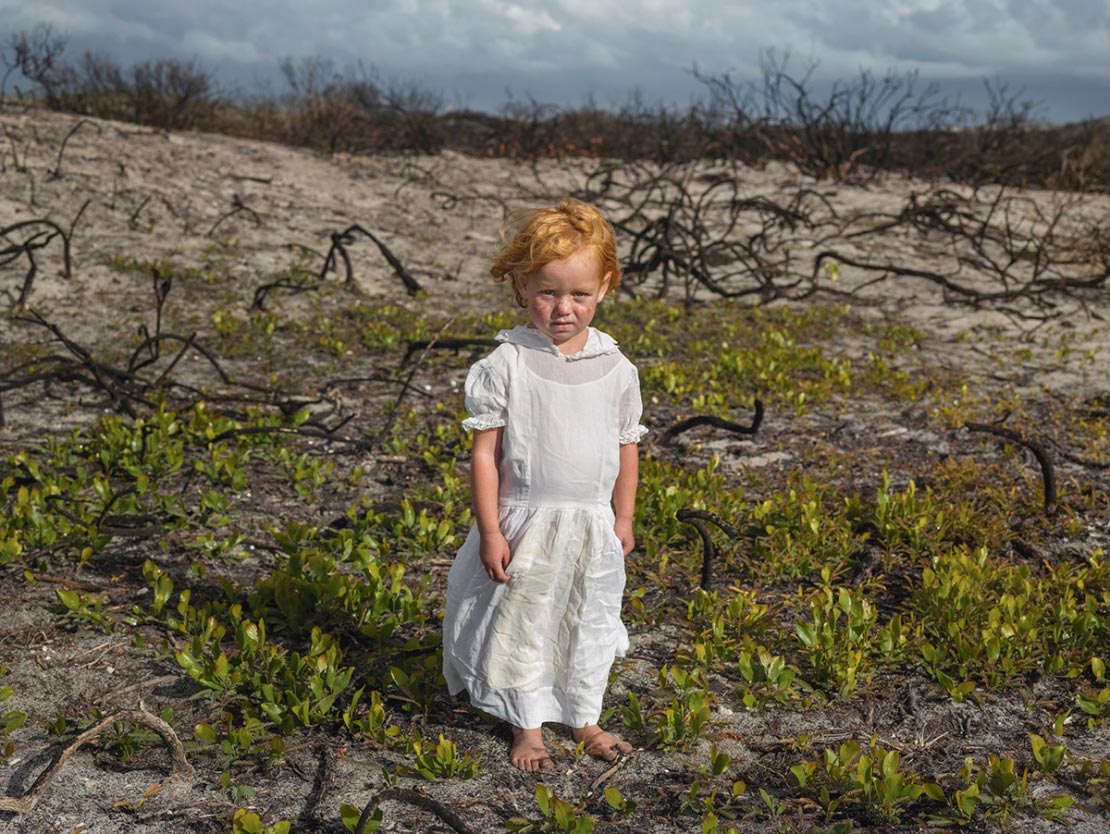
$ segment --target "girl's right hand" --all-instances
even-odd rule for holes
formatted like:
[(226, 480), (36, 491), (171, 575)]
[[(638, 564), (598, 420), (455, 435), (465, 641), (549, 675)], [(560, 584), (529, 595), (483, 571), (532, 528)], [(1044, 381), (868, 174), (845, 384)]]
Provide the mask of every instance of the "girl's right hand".
[(499, 532), (480, 535), (480, 559), (490, 579), (498, 583), (506, 583), (512, 576), (505, 571), (511, 561), (512, 557), (508, 543), (504, 536)]

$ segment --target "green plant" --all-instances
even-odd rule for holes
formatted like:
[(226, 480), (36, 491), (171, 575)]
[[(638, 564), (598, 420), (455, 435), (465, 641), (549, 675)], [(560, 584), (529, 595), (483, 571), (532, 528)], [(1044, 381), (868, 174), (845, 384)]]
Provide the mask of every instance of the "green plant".
[(651, 739), (653, 744), (665, 750), (687, 749), (705, 733), (710, 722), (713, 697), (705, 687), (704, 676), (699, 671), (689, 672), (681, 668), (664, 666), (659, 672), (659, 686), (678, 690), (671, 703), (662, 706), (653, 713), (653, 733)]
[[(731, 764), (731, 758), (713, 745), (711, 749), (709, 767), (702, 766), (701, 770), (707, 778), (694, 780), (682, 802), (681, 811), (700, 815), (702, 834), (720, 834), (720, 819), (735, 820), (741, 812), (740, 800), (746, 793), (747, 787), (743, 780), (733, 780), (724, 787), (714, 784), (714, 779), (726, 773)], [(733, 826), (728, 827), (726, 834), (738, 831)]]
[(680, 653), (680, 658), (689, 660), (706, 670), (716, 670), (735, 661), (743, 651), (750, 650), (752, 639), (766, 629), (772, 617), (770, 606), (759, 602), (755, 592), (742, 589), (732, 589), (729, 597), (721, 599), (716, 591), (709, 593), (699, 588), (687, 606), (687, 619), (691, 627), (690, 648)]
[(829, 583), (830, 573), (826, 569), (821, 572), (825, 585), (810, 601), (810, 619), (799, 621), (795, 626), (796, 635), (813, 669), (813, 684), (834, 690), (842, 699), (851, 694), (868, 675), (875, 639), (874, 630), (878, 615), (873, 605), (862, 594), (843, 587), (835, 590)]
[(805, 761), (789, 769), (800, 790), (814, 797), (825, 810), (827, 822), (841, 805), (848, 804), (859, 807), (865, 816), (878, 822), (893, 823), (901, 818), (902, 806), (916, 800), (924, 794), (936, 801), (944, 801), (944, 793), (938, 784), (922, 782), (914, 773), (901, 770), (899, 751), (883, 749), (873, 738), (865, 751), (857, 740), (851, 739), (834, 748), (826, 748), (818, 759)]
[(1007, 827), (1014, 812), (1027, 811), (1049, 818), (1054, 818), (1068, 809), (1074, 802), (1074, 797), (1064, 794), (1049, 797), (1041, 796), (1035, 797), (1029, 788), (1027, 771), (1018, 772), (1015, 761), (1010, 757), (990, 754), (984, 762), (978, 764), (968, 759), (958, 773), (958, 778), (965, 784), (951, 793), (951, 808), (962, 820), (970, 820), (978, 816), (984, 819), (996, 820)]
[(289, 834), (291, 826), (290, 822), (286, 820), (280, 820), (269, 825), (265, 825), (258, 814), (244, 809), (236, 809), (232, 815), (232, 834)]
[(543, 819), (537, 822), (521, 817), (514, 817), (504, 821), (508, 830), (517, 834), (589, 834), (594, 830), (596, 819), (586, 814), (583, 810), (556, 796), (552, 790), (545, 785), (539, 784), (535, 790), (535, 800)]
[[(342, 824), (348, 832), (355, 832), (363, 815), (363, 811), (356, 807), (345, 803), (340, 803), (339, 810)], [(380, 807), (376, 807), (366, 821), (362, 830), (363, 834), (372, 834), (380, 828), (383, 820), (383, 813)]]
[(1056, 745), (1049, 744), (1043, 737), (1037, 734), (1029, 734), (1034, 760), (1040, 770), (1047, 774), (1051, 774), (1060, 769), (1067, 751), (1067, 746), (1063, 743)]
[(831, 509), (826, 505), (838, 506), (830, 500), (828, 486), (804, 475), (796, 479), (793, 488), (777, 492), (751, 507), (748, 522), (754, 538), (754, 555), (760, 567), (760, 575), (769, 581), (810, 577), (816, 572), (831, 576), (840, 574), (848, 565), (865, 537), (854, 530), (851, 518), (844, 512)]
[(636, 801), (625, 798), (622, 792), (616, 786), (609, 786), (604, 791), (603, 796), (606, 803), (613, 811), (615, 815), (622, 818), (630, 815), (634, 812), (637, 805)]
[(108, 594), (93, 595), (66, 589), (58, 589), (55, 593), (65, 609), (65, 618), (95, 625), (107, 632), (114, 630), (115, 619), (102, 610), (108, 599)]
[(364, 716), (358, 717), (360, 700), (364, 689), (360, 688), (353, 694), (349, 705), (343, 713), (342, 720), (348, 731), (382, 746), (391, 746), (401, 741), (401, 728), (395, 724), (388, 723), (388, 717), (379, 691), (370, 692), (370, 701), (366, 708)]
[(1087, 723), (1089, 729), (1093, 729), (1097, 726), (1102, 726), (1110, 716), (1110, 687), (1105, 687), (1098, 691), (1086, 691), (1076, 694), (1076, 702), (1080, 709), (1088, 716)]
[[(0, 761), (6, 760), (15, 750), (14, 744), (8, 740), (10, 736), (26, 722), (26, 713), (16, 710), (0, 713)], [(9, 685), (2, 685), (0, 689), (0, 704), (14, 696), (14, 689)], [(0, 663), (0, 679), (8, 674), (8, 667)]]
[(454, 778), (471, 779), (478, 774), (478, 759), (467, 752), (460, 757), (455, 743), (440, 734), (438, 742), (434, 748), (428, 749), (423, 739), (418, 735), (413, 736), (410, 742), (411, 750), (415, 757), (413, 769), (427, 780), (434, 780)]
[(789, 700), (799, 689), (795, 684), (796, 668), (788, 665), (782, 656), (773, 654), (763, 646), (755, 645), (749, 650), (741, 650), (737, 662), (737, 670), (740, 676), (740, 681), (737, 688), (744, 706), (750, 709), (758, 709), (772, 702), (783, 703)]

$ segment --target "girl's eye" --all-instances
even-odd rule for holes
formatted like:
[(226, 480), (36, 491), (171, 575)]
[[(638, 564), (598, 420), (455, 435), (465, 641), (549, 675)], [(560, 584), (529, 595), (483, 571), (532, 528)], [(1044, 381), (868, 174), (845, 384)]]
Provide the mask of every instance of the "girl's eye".
[(547, 289), (549, 290), (542, 290), (541, 289), (540, 294), (546, 296), (554, 296), (554, 290)]
[(576, 298), (580, 298), (587, 297), (589, 294), (585, 292), (581, 291), (577, 291), (573, 294)]

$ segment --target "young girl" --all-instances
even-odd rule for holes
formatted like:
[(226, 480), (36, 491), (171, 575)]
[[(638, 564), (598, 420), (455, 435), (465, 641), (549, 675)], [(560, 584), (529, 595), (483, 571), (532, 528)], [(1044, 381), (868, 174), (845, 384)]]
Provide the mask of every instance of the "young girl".
[(567, 198), (559, 206), (513, 213), (501, 229), (503, 246), (490, 272), (497, 281), (510, 280), (518, 304), (527, 310), (529, 323), (497, 334), (501, 345), (471, 368), (466, 384), (467, 429), (474, 431), (472, 481), (475, 523), (450, 569), (443, 631), (444, 674), (452, 695), (466, 689), (473, 705), (512, 724), (511, 763), (522, 771), (547, 770), (553, 766), (540, 731), (544, 722), (562, 722), (590, 754), (609, 761), (632, 747), (597, 726), (612, 660), (626, 652), (629, 638), (620, 619), (625, 557), (634, 546), (632, 523), (638, 475), (638, 443), (644, 435), (637, 371), (609, 336), (589, 326), (598, 304), (621, 280), (613, 229), (595, 207)]

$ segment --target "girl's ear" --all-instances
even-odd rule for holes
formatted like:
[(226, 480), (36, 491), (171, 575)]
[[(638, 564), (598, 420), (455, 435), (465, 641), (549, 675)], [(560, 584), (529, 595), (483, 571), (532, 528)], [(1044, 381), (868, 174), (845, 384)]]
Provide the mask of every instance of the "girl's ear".
[(607, 293), (609, 289), (612, 272), (607, 272), (602, 278), (600, 284), (598, 295), (598, 301), (601, 301)]

